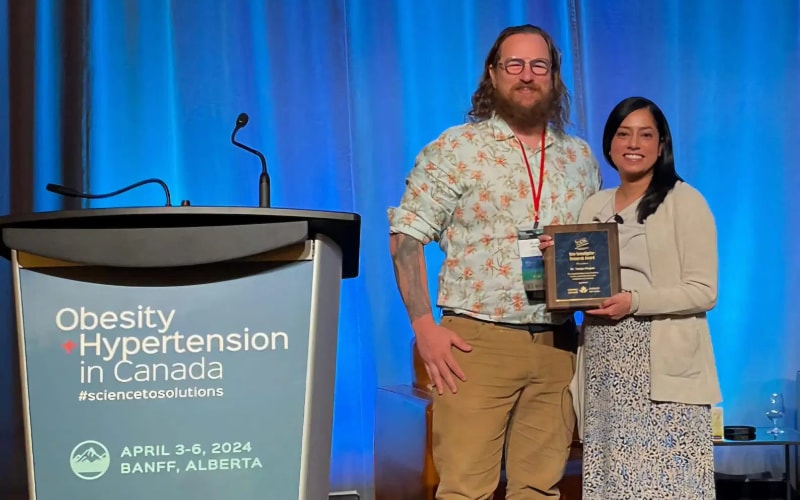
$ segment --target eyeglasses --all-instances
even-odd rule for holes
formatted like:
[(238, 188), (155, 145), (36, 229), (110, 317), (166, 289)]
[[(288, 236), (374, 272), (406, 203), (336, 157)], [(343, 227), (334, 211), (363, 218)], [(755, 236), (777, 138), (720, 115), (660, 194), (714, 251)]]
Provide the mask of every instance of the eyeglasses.
[[(509, 58), (497, 65), (511, 75), (518, 75), (522, 73), (526, 65), (526, 61), (520, 58)], [(551, 67), (551, 63), (545, 59), (534, 59), (527, 61), (534, 75), (543, 76), (549, 74)]]

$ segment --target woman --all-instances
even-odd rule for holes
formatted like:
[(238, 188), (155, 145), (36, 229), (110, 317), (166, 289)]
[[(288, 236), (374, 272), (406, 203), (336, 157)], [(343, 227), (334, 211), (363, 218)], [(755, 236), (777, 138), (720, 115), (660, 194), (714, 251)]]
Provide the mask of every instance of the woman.
[[(717, 296), (717, 250), (714, 218), (701, 194), (680, 179), (675, 170), (670, 130), (662, 111), (652, 102), (639, 96), (622, 100), (610, 113), (603, 135), (603, 156), (619, 172), (620, 186), (596, 193), (583, 205), (579, 222), (617, 221), (619, 234), (622, 291), (603, 302), (600, 308), (585, 311), (583, 344), (579, 351), (579, 368), (571, 386), (584, 439), (583, 499), (714, 499), (713, 447), (710, 428), (710, 406), (721, 399), (706, 314), (715, 304)], [(552, 239), (542, 236), (541, 248), (552, 246)]]

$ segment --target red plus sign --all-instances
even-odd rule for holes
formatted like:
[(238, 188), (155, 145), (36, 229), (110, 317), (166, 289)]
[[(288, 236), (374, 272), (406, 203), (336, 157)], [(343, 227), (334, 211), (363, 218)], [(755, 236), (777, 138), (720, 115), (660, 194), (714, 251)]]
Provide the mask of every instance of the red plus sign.
[(67, 354), (70, 354), (71, 352), (77, 345), (70, 340), (69, 340), (62, 344), (63, 349), (65, 350)]

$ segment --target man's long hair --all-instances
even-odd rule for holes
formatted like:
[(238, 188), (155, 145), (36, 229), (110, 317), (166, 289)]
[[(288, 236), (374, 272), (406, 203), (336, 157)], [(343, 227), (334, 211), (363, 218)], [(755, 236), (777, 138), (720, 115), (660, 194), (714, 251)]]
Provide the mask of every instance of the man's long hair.
[(501, 70), (497, 66), (501, 44), (511, 35), (525, 33), (540, 35), (545, 41), (548, 47), (551, 64), (552, 103), (548, 122), (561, 133), (569, 123), (570, 103), (570, 97), (561, 77), (561, 59), (560, 54), (549, 34), (542, 29), (533, 25), (527, 24), (507, 28), (501, 32), (488, 54), (485, 61), (483, 74), (477, 89), (472, 96), (472, 108), (468, 113), (469, 121), (474, 122), (479, 122), (490, 118), (496, 110), (496, 98), (489, 71), (490, 67), (497, 68), (496, 72)]

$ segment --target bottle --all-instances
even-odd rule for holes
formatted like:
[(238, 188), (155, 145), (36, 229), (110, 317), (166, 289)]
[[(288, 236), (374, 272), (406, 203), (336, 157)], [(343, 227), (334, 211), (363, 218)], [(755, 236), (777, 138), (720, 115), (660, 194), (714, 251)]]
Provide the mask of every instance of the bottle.
[(715, 406), (711, 408), (711, 420), (712, 440), (720, 440), (724, 439), (724, 430), (723, 411), (722, 407)]

